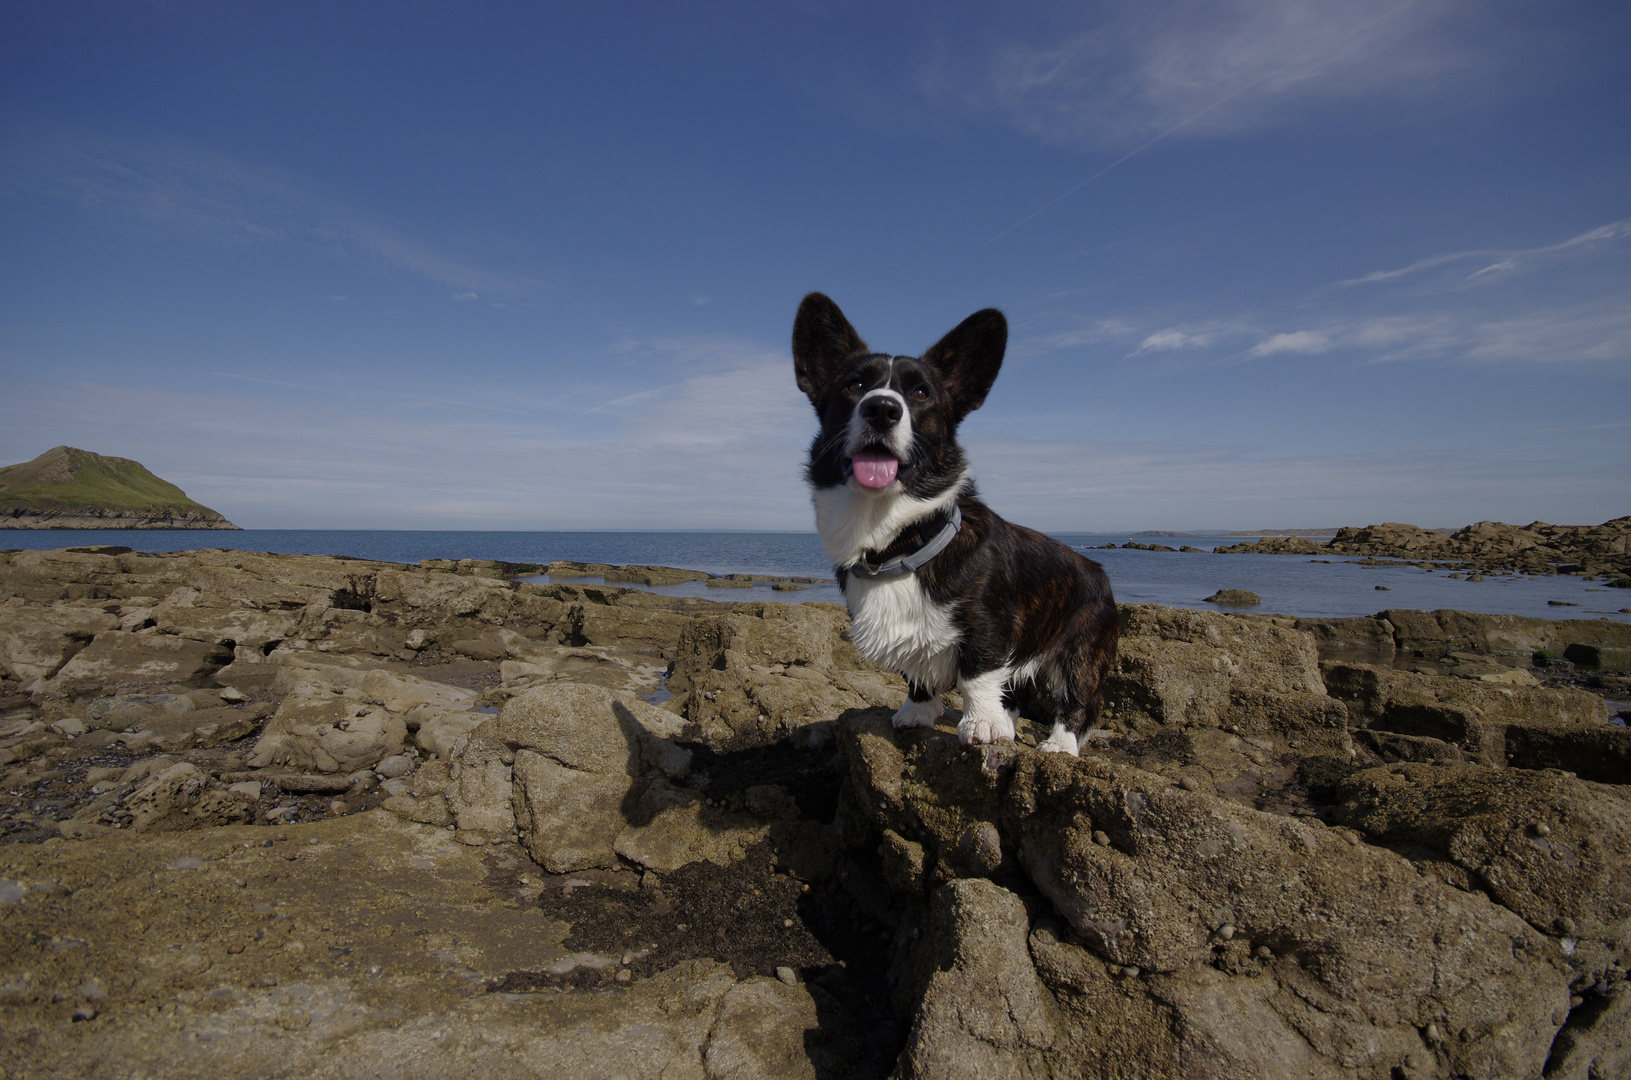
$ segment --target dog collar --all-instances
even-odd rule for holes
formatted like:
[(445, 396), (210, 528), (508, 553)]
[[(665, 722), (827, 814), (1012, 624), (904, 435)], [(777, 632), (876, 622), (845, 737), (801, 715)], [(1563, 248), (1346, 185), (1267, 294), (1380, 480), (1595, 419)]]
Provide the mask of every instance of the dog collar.
[[(962, 520), (959, 507), (953, 502), (949, 516), (944, 511), (914, 523), (903, 530), (880, 552), (876, 553), (877, 565), (869, 561), (866, 553), (848, 570), (860, 576), (875, 579), (898, 577), (913, 573), (925, 565), (946, 548), (961, 528)], [(937, 522), (945, 522), (939, 530), (931, 535), (931, 531)]]

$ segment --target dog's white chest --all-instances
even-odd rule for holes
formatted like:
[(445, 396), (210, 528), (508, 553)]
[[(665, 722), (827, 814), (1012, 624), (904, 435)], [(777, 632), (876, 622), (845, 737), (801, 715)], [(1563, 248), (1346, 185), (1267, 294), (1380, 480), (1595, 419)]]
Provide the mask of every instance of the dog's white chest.
[(960, 634), (953, 621), (954, 606), (935, 603), (923, 590), (915, 575), (883, 580), (866, 578), (851, 574), (844, 590), (852, 620), (851, 639), (863, 655), (874, 662), (900, 672), (917, 685), (934, 692), (952, 689), (956, 678)]

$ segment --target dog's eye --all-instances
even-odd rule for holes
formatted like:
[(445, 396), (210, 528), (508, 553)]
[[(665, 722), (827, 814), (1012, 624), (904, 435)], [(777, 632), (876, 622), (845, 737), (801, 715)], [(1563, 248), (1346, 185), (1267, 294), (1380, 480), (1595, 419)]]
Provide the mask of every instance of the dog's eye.
[(849, 381), (846, 386), (846, 390), (851, 393), (858, 393), (863, 389), (865, 384), (863, 380), (857, 378)]
[(920, 402), (929, 400), (930, 396), (929, 392), (926, 387), (919, 386), (913, 390), (911, 395), (913, 399)]

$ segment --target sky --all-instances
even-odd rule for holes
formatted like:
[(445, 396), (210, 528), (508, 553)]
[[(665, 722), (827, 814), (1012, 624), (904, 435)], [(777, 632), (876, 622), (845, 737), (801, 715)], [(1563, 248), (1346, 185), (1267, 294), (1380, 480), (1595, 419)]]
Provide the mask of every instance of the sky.
[(23, 462), (60, 443), (136, 460), (247, 529), (812, 529), (802, 467), (816, 415), (794, 385), (788, 342), (794, 310), (806, 291), (827, 292), (875, 350), (913, 356), (978, 308), (998, 306), (1011, 321), (1008, 354), (992, 393), (961, 431), (982, 495), (1004, 517), (1050, 531), (1269, 529), (1403, 521), (1440, 528), (1487, 520), (1592, 524), (1631, 512), (1631, 7), (1619, 2), (1212, 0), (1044, 3), (245, 3), (0, 1), (0, 463)]

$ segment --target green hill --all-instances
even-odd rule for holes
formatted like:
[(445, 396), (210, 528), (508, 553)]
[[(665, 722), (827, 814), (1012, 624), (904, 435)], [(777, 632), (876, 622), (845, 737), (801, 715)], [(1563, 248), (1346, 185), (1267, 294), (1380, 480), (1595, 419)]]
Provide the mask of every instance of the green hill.
[(67, 446), (57, 446), (29, 462), (0, 468), (0, 528), (144, 528), (237, 529), (217, 512), (188, 498), (182, 489), (158, 477), (134, 460), (106, 456)]

